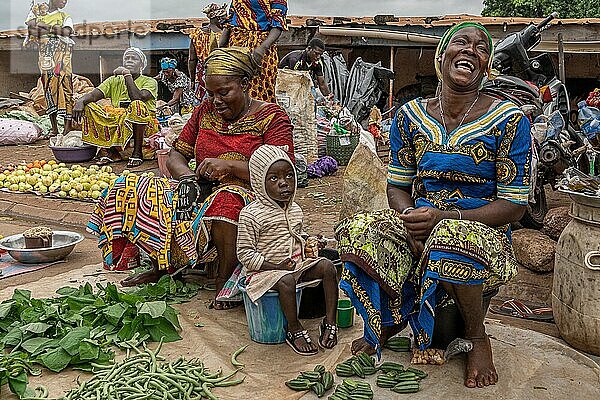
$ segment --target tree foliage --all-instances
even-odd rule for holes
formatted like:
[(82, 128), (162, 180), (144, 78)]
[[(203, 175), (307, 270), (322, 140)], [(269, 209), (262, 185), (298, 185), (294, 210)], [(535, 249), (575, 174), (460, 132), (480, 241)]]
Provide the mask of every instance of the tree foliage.
[(555, 11), (559, 13), (559, 18), (587, 18), (600, 17), (600, 0), (483, 0), (484, 8), (482, 12), (482, 16), (531, 17), (545, 17)]

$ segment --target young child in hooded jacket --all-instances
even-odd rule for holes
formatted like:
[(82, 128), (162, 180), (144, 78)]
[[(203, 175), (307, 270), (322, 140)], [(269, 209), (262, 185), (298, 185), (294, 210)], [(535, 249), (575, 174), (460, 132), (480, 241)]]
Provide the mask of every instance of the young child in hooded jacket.
[(315, 240), (310, 240), (308, 245), (302, 234), (303, 213), (301, 208), (294, 200), (296, 189), (296, 178), (295, 169), (286, 152), (280, 147), (269, 145), (262, 145), (254, 152), (249, 161), (250, 180), (257, 199), (242, 209), (238, 222), (237, 255), (246, 275), (246, 290), (250, 299), (255, 302), (270, 289), (278, 291), (282, 310), (287, 320), (286, 341), (298, 355), (314, 355), (318, 350), (307, 332), (298, 320), (296, 300), (296, 285), (300, 280), (307, 281), (322, 279), (326, 305), (326, 316), (320, 326), (319, 345), (330, 350), (337, 344), (337, 327), (335, 323), (338, 295), (338, 285), (336, 269), (330, 260), (317, 257), (318, 249)]

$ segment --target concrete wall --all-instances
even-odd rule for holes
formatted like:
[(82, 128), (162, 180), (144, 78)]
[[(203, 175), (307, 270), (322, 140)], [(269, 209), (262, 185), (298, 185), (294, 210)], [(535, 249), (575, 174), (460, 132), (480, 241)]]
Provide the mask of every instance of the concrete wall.
[(9, 92), (18, 92), (20, 91), (27, 92), (35, 86), (39, 75), (39, 71), (37, 63), (38, 57), (36, 52), (25, 51), (20, 52), (0, 51), (0, 97), (9, 97)]

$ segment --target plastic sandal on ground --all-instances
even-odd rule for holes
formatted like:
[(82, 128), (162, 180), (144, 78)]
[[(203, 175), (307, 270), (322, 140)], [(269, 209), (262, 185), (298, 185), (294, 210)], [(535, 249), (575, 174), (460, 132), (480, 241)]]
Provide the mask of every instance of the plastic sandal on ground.
[(514, 299), (511, 299), (504, 302), (499, 306), (494, 306), (490, 307), (490, 311), (495, 314), (543, 322), (553, 322), (553, 317), (552, 308), (548, 307), (542, 307)]

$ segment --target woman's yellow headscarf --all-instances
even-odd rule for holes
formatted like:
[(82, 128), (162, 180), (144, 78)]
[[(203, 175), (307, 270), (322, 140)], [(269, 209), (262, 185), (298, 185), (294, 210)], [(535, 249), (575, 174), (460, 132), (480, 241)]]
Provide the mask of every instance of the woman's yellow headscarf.
[(486, 28), (479, 23), (466, 21), (458, 24), (447, 30), (441, 39), (437, 47), (434, 60), (436, 73), (439, 80), (442, 81), (443, 77), (441, 69), (441, 62), (442, 56), (448, 46), (449, 43), (453, 36), (461, 29), (469, 27), (474, 27), (484, 32), (489, 41), (490, 55), (487, 70), (488, 79), (490, 79), (492, 75), (493, 51), (493, 44), (491, 36)]
[(257, 72), (259, 67), (255, 61), (249, 49), (242, 47), (231, 46), (233, 47), (219, 48), (212, 51), (207, 58), (205, 64), (205, 75), (215, 75), (236, 76), (252, 78)]

